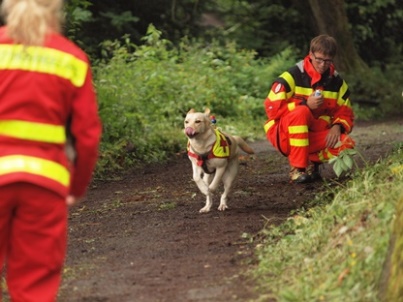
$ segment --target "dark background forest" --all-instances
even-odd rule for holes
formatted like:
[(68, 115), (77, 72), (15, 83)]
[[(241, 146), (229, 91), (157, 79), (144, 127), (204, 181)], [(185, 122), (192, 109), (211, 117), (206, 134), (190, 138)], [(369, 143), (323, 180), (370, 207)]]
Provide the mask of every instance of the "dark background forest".
[[(235, 40), (240, 47), (256, 50), (260, 56), (268, 57), (277, 53), (290, 45), (303, 52), (307, 51), (308, 42), (313, 36), (324, 32), (338, 36), (342, 34), (349, 39), (363, 61), (369, 66), (400, 62), (403, 54), (402, 30), (403, 26), (403, 2), (396, 0), (379, 0), (375, 1), (361, 0), (351, 1), (335, 0), (323, 1), (303, 0), (251, 0), (247, 1), (235, 0), (158, 0), (138, 1), (109, 0), (99, 1), (73, 0), (68, 2), (67, 21), (66, 28), (69, 35), (83, 46), (86, 51), (94, 57), (102, 56), (99, 45), (106, 40), (113, 40), (128, 36), (134, 44), (140, 45), (150, 23), (163, 33), (164, 38), (177, 43), (184, 36), (201, 39)], [(340, 38), (343, 47), (351, 47)]]

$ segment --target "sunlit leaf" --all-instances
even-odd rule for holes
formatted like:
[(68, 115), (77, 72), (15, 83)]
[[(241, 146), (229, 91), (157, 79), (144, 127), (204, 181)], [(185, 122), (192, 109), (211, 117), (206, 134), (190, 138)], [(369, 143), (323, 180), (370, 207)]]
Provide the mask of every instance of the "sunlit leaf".
[(353, 159), (349, 156), (344, 156), (342, 159), (345, 164), (348, 168), (349, 169), (351, 169), (353, 166)]

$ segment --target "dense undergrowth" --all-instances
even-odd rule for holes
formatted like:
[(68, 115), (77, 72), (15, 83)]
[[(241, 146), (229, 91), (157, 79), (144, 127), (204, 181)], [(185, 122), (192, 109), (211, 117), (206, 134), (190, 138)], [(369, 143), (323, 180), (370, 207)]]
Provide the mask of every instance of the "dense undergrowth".
[[(274, 78), (298, 60), (292, 49), (286, 49), (277, 55), (268, 59), (256, 58), (256, 53), (251, 50), (238, 49), (235, 43), (220, 44), (216, 42), (204, 43), (184, 38), (177, 46), (161, 38), (161, 33), (151, 25), (141, 46), (133, 45), (128, 38), (117, 41), (105, 41), (102, 46), (102, 51), (107, 60), (95, 63), (94, 76), (99, 102), (99, 110), (103, 124), (103, 134), (99, 160), (96, 172), (96, 178), (106, 178), (114, 173), (140, 164), (163, 161), (179, 151), (185, 150), (186, 140), (182, 131), (184, 115), (191, 108), (202, 111), (208, 106), (215, 116), (220, 127), (250, 140), (264, 138), (263, 125), (265, 121), (263, 102)], [(379, 70), (374, 70), (374, 76), (352, 78), (352, 85), (360, 89), (357, 98), (368, 97), (381, 105), (364, 110), (355, 104), (357, 118), (370, 118), (383, 115), (388, 110), (401, 106), (401, 92), (397, 93), (398, 81), (398, 72), (402, 70), (396, 67), (389, 73), (392, 79), (385, 79)]]
[[(379, 301), (400, 301), (397, 295), (388, 300), (380, 290), (394, 220), (398, 201), (403, 202), (403, 144), (397, 144), (394, 153), (384, 160), (357, 171), (350, 181), (340, 186), (330, 186), (322, 193), (317, 195), (308, 208), (299, 210), (281, 226), (269, 226), (262, 232), (264, 240), (259, 251), (259, 266), (253, 273), (261, 286), (260, 291), (270, 293), (261, 295), (260, 301), (272, 301), (273, 297), (277, 301), (297, 302), (324, 301), (374, 302)], [(393, 291), (399, 292), (399, 281), (395, 279)], [(402, 264), (396, 263), (395, 267)]]

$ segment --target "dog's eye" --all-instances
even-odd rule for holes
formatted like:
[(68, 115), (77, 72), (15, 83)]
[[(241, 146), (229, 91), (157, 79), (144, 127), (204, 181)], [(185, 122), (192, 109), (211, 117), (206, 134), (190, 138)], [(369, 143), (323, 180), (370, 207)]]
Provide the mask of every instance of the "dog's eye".
[(202, 122), (200, 121), (202, 120), (196, 120), (195, 123), (197, 123), (197, 124)]

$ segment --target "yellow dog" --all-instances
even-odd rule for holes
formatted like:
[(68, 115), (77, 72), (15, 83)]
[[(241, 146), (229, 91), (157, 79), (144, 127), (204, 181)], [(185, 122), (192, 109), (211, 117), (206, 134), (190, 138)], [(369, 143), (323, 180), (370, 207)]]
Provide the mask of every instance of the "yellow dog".
[(254, 150), (239, 136), (232, 136), (221, 131), (212, 126), (210, 118), (210, 110), (207, 108), (204, 113), (195, 111), (193, 108), (187, 114), (184, 123), (184, 132), (188, 139), (188, 154), (189, 158), (192, 163), (193, 178), (199, 189), (206, 197), (206, 202), (204, 207), (200, 209), (200, 213), (210, 212), (212, 204), (212, 195), (217, 189), (222, 180), (224, 187), (224, 191), (220, 198), (219, 211), (223, 211), (228, 208), (227, 201), (234, 181), (238, 175), (239, 165), (239, 151), (240, 149), (249, 154), (253, 154)]

